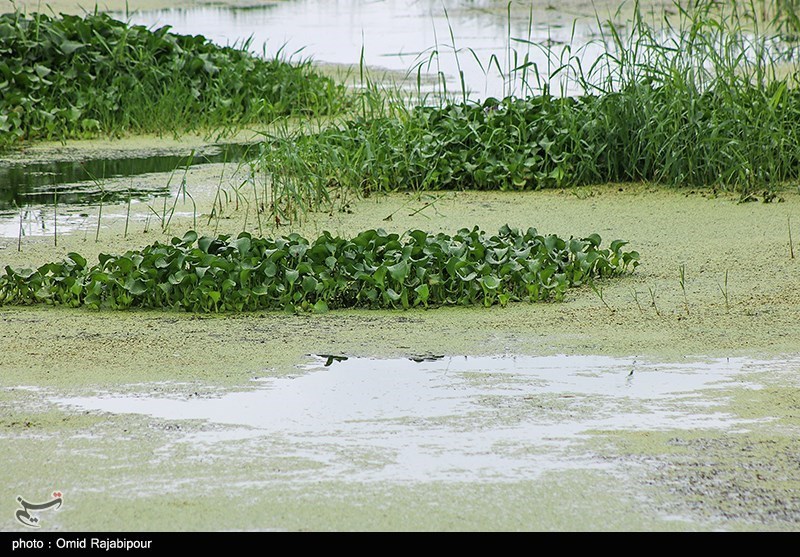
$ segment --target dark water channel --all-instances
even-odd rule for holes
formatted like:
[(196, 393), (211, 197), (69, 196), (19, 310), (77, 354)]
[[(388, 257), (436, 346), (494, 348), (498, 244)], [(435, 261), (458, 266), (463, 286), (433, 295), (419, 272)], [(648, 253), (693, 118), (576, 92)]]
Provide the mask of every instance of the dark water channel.
[(146, 188), (132, 182), (124, 187), (119, 185), (114, 188), (103, 182), (111, 178), (130, 177), (153, 173), (165, 173), (180, 170), (189, 165), (229, 162), (237, 163), (245, 159), (253, 149), (253, 144), (219, 144), (191, 153), (139, 153), (128, 156), (80, 160), (66, 159), (29, 163), (17, 163), (12, 160), (0, 161), (0, 212), (16, 211), (20, 208), (41, 205), (93, 205), (101, 202), (106, 203), (125, 202), (128, 198), (143, 200), (155, 196), (169, 195), (167, 181), (155, 187)]

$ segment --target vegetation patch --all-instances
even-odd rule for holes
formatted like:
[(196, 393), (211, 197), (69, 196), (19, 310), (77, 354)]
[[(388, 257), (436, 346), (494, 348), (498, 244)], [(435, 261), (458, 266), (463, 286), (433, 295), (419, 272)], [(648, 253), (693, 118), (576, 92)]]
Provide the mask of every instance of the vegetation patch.
[(800, 178), (800, 91), (775, 85), (767, 88), (745, 87), (728, 91), (729, 97), (723, 98), (719, 90), (697, 93), (672, 91), (650, 86), (633, 86), (613, 95), (560, 98), (549, 95), (526, 98), (489, 99), (479, 104), (454, 104), (441, 108), (417, 107), (402, 118), (356, 119), (316, 134), (284, 139), (264, 153), (263, 168), (274, 170), (275, 180), (307, 181), (320, 187), (340, 186), (359, 191), (431, 190), (448, 189), (521, 190), (647, 180), (694, 186), (720, 185), (734, 189)]
[(316, 133), (296, 133), (277, 138), (262, 154), (262, 170), (269, 175), (274, 189), (273, 210), (286, 213), (331, 202), (331, 187), (361, 194), (377, 191), (459, 189), (523, 190), (614, 182), (647, 181), (690, 187), (714, 186), (746, 195), (800, 178), (800, 99), (795, 62), (796, 48), (774, 35), (759, 32), (745, 14), (735, 11), (726, 15), (709, 3), (680, 11), (678, 25), (653, 26), (638, 12), (626, 31), (611, 25), (602, 40), (606, 51), (589, 69), (570, 51), (545, 50), (558, 70), (543, 78), (535, 64), (520, 56), (514, 75), (522, 76), (519, 88), (530, 95), (472, 102), (465, 93), (459, 102), (410, 107), (362, 98), (360, 115)]
[(202, 36), (187, 36), (171, 33), (168, 26), (153, 30), (120, 22), (100, 12), (81, 17), (66, 15), (57, 18), (35, 13), (28, 16), (17, 12), (0, 15), (0, 150), (27, 140), (44, 139), (61, 140), (107, 134), (219, 130), (223, 131), (257, 122), (269, 122), (280, 116), (295, 114), (328, 114), (342, 109), (347, 104), (345, 87), (313, 71), (308, 61), (292, 64), (278, 58), (265, 60), (248, 52), (249, 42), (236, 47), (219, 47)]
[(325, 233), (311, 242), (294, 233), (277, 239), (255, 238), (243, 231), (235, 240), (226, 235), (199, 238), (193, 230), (167, 244), (157, 242), (141, 250), (112, 255), (101, 254), (97, 265), (88, 266), (84, 257), (72, 252), (61, 263), (48, 263), (35, 270), (15, 270), (7, 266), (0, 280), (0, 305), (45, 303), (96, 308), (174, 308), (197, 312), (281, 309), (291, 312), (303, 310), (322, 312), (338, 307), (403, 308), (448, 305), (505, 305), (511, 301), (562, 300), (568, 288), (592, 282), (596, 278), (617, 276), (638, 266), (639, 253), (622, 249), (628, 243), (618, 239), (602, 249), (600, 236), (595, 233), (585, 238), (564, 240), (554, 235), (542, 236), (533, 227), (524, 232), (504, 226), (497, 235), (488, 236), (477, 228), (460, 230), (453, 236), (414, 230), (401, 235), (369, 229), (348, 240)]

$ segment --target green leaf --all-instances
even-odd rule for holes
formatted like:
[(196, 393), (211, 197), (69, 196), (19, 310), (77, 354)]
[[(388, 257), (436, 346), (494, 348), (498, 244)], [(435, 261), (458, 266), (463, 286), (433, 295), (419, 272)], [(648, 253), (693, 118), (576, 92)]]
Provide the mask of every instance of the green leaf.
[(34, 68), (35, 73), (41, 78), (43, 78), (50, 74), (52, 71), (51, 69), (46, 67), (42, 65), (36, 64)]
[(307, 252), (308, 246), (301, 244), (296, 244), (289, 247), (289, 253), (292, 257), (301, 258)]
[(427, 284), (422, 284), (414, 288), (418, 298), (418, 301), (427, 305), (428, 300), (430, 292), (429, 288)]
[(595, 233), (590, 235), (583, 239), (591, 243), (594, 248), (599, 247), (602, 241), (600, 235), (599, 235)]
[(147, 291), (147, 286), (143, 281), (139, 280), (129, 280), (125, 285), (125, 289), (133, 295), (137, 296), (145, 294)]
[(209, 248), (214, 240), (214, 238), (203, 236), (198, 241), (198, 246), (201, 251), (208, 253)]
[(387, 270), (392, 278), (393, 279), (398, 282), (403, 282), (409, 273), (409, 266), (407, 261), (403, 260), (394, 265), (387, 267)]
[(617, 252), (624, 246), (628, 244), (628, 242), (620, 240), (615, 240), (611, 242), (610, 247), (611, 251), (616, 253)]
[(385, 277), (388, 271), (387, 267), (382, 265), (376, 269), (373, 276), (376, 283), (377, 284), (382, 287), (384, 286)]
[(236, 247), (240, 254), (245, 255), (249, 253), (251, 246), (251, 239), (247, 237), (239, 237), (235, 242)]
[(185, 271), (182, 270), (169, 276), (168, 279), (169, 283), (175, 285), (179, 285), (187, 275)]
[(473, 280), (477, 277), (477, 273), (476, 272), (472, 272), (465, 274), (462, 273), (462, 269), (459, 269), (455, 272), (459, 279), (465, 282), (469, 282)]
[(277, 273), (277, 266), (274, 262), (267, 260), (264, 264), (263, 272), (266, 277), (271, 278), (275, 277)]
[(119, 269), (121, 273), (126, 274), (130, 273), (133, 269), (134, 265), (132, 260), (126, 257), (121, 257), (116, 259), (115, 264)]
[(301, 284), (302, 288), (305, 293), (310, 293), (315, 291), (319, 282), (312, 276), (305, 276)]
[(393, 301), (395, 302), (400, 300), (401, 295), (394, 291), (392, 288), (388, 288), (385, 292), (388, 297)]
[(68, 40), (64, 40), (59, 46), (59, 48), (63, 54), (68, 55), (72, 54), (77, 50), (87, 47), (86, 44)]
[(299, 276), (299, 272), (295, 270), (287, 270), (285, 273), (285, 277), (289, 284), (294, 284), (297, 280)]
[(86, 259), (77, 253), (71, 252), (66, 255), (70, 259), (75, 263), (77, 267), (81, 269), (85, 268), (87, 263)]
[(478, 282), (486, 289), (491, 290), (495, 290), (500, 287), (501, 283), (500, 279), (499, 279), (493, 275), (488, 275), (478, 279)]

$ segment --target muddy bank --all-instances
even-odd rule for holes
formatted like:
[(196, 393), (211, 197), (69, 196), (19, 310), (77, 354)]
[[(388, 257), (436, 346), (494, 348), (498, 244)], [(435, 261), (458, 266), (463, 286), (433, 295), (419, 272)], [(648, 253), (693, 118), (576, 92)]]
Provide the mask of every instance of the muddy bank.
[(761, 377), (762, 387), (757, 389), (734, 389), (723, 391), (716, 410), (731, 412), (750, 421), (745, 428), (724, 432), (701, 429), (683, 432), (665, 431), (597, 432), (595, 440), (600, 451), (614, 454), (615, 461), (627, 463), (658, 509), (664, 513), (690, 513), (699, 523), (708, 520), (721, 520), (725, 529), (763, 529), (796, 531), (800, 513), (800, 476), (796, 461), (800, 453), (800, 403), (796, 371), (788, 374), (771, 373)]

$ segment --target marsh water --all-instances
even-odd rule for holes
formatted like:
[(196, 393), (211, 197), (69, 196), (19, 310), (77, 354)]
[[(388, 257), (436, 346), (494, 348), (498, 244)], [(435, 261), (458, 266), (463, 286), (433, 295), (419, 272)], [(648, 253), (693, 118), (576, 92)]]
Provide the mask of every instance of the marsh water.
[(451, 92), (469, 91), (474, 98), (501, 97), (513, 93), (522, 73), (509, 71), (522, 64), (526, 56), (545, 75), (558, 66), (559, 53), (567, 46), (571, 47), (570, 53), (590, 62), (604, 51), (597, 42), (599, 26), (575, 19), (594, 15), (536, 5), (535, 11), (516, 10), (510, 15), (497, 1), (385, 0), (295, 0), (250, 8), (191, 8), (115, 14), (119, 18), (150, 27), (170, 26), (180, 34), (200, 34), (222, 45), (243, 45), (248, 39), (250, 50), (272, 56), (278, 54), (295, 59), (312, 58), (315, 62), (352, 66), (365, 65), (376, 70), (382, 68), (396, 72), (400, 80), (407, 74), (406, 87), (416, 87), (417, 74), (432, 76)]
[[(488, 231), (510, 221), (565, 235), (601, 232), (604, 239), (626, 238), (642, 253), (643, 265), (631, 278), (609, 282), (598, 300), (588, 288), (577, 290), (562, 304), (511, 304), (505, 308), (444, 308), (427, 311), (344, 311), (315, 316), (262, 313), (210, 317), (158, 312), (91, 312), (66, 309), (4, 307), (2, 318), (4, 398), (0, 406), (6, 495), (44, 496), (56, 488), (68, 494), (64, 512), (44, 516), (46, 528), (75, 531), (141, 529), (504, 529), (798, 529), (797, 417), (797, 260), (788, 256), (787, 238), (798, 211), (798, 197), (791, 191), (782, 204), (739, 204), (733, 199), (617, 184), (570, 192), (542, 191), (530, 196), (465, 192), (439, 199), (426, 213), (416, 210), (423, 202), (394, 196), (354, 205), (352, 214), (316, 215), (307, 236), (327, 225), (348, 234), (376, 226), (450, 231), (478, 224)], [(535, 44), (564, 48), (573, 35), (568, 1), (549, 10), (550, 24), (513, 15), (510, 32), (501, 2), (419, 0), (378, 2), (291, 0), (252, 10), (213, 8), (135, 14), (131, 19), (234, 42), (253, 34), (252, 49), (285, 45), (283, 52), (333, 62), (348, 48), (357, 65), (363, 43), (366, 63), (403, 73), (440, 45), (439, 62), (453, 61), (452, 28), (466, 84), (479, 97), (510, 87), (499, 75), (466, 67), (474, 52), (484, 63), (492, 51), (507, 68), (508, 37), (536, 36)], [(52, 166), (22, 170), (28, 206), (0, 222), (0, 256), (16, 268), (61, 258), (64, 252), (120, 252), (167, 236), (159, 227), (148, 199), (176, 191), (187, 153), (161, 167), (115, 170), (105, 156), (94, 161), (94, 177), (115, 174), (137, 179), (96, 181), (75, 175), (54, 179)], [(221, 165), (204, 165), (189, 172), (199, 219), (212, 214)], [(261, 223), (255, 206), (226, 212), (220, 232), (257, 231)], [(130, 198), (153, 224), (128, 228), (124, 201)], [(114, 188), (122, 204), (100, 216), (96, 202)], [(575, 48), (595, 36), (590, 23), (575, 28)], [(443, 68), (450, 89), (459, 89), (458, 64)], [(196, 214), (185, 212), (169, 231), (188, 230)], [(377, 10), (392, 18), (381, 25), (358, 14)], [(54, 236), (16, 243), (24, 223), (28, 233)], [(397, 45), (390, 38), (417, 34), (419, 41)], [(319, 45), (335, 25), (338, 44)], [(678, 282), (678, 267), (687, 269), (687, 288)], [(102, 241), (87, 242), (96, 222)], [(265, 21), (268, 15), (285, 14), (280, 25)], [(304, 29), (290, 44), (291, 24)], [(512, 40), (517, 51), (539, 48)], [(493, 350), (503, 355), (461, 357)], [(487, 40), (470, 44), (470, 33)]]
[[(181, 181), (180, 176), (187, 168), (203, 164), (224, 163), (236, 165), (251, 158), (257, 146), (251, 143), (224, 143), (208, 145), (198, 150), (157, 150), (149, 149), (131, 154), (115, 153), (105, 156), (81, 156), (77, 153), (70, 153), (68, 157), (34, 162), (0, 161), (0, 237), (33, 236), (51, 234), (57, 225), (62, 233), (79, 230), (91, 224), (89, 212), (96, 213), (99, 205), (108, 205), (145, 202), (154, 198), (169, 196)], [(161, 174), (164, 178), (156, 183), (135, 179), (148, 174)], [(118, 178), (131, 178), (127, 182)]]
[(177, 171), (193, 165), (226, 162), (237, 163), (246, 158), (253, 148), (251, 144), (228, 143), (208, 146), (200, 150), (191, 150), (185, 153), (148, 151), (144, 153), (106, 157), (76, 159), (74, 153), (69, 158), (29, 163), (19, 163), (12, 160), (0, 161), (0, 211), (37, 204), (52, 205), (58, 202), (64, 204), (94, 204), (102, 200), (107, 203), (126, 201), (128, 197), (138, 198), (170, 193), (166, 185), (156, 190), (133, 187), (122, 190), (106, 190), (101, 182), (111, 178), (129, 177), (152, 173), (168, 173)]
[(50, 401), (67, 408), (116, 414), (137, 414), (169, 422), (176, 431), (187, 430), (174, 438), (207, 454), (220, 454), (242, 443), (268, 458), (273, 453), (317, 463), (307, 474), (300, 472), (294, 478), (306, 482), (345, 475), (357, 481), (515, 480), (534, 478), (545, 470), (604, 467), (589, 455), (577, 456), (568, 450), (592, 431), (635, 431), (708, 429), (733, 430), (748, 422), (714, 408), (713, 390), (761, 388), (752, 373), (780, 371), (786, 362), (755, 361), (742, 358), (668, 362), (657, 362), (599, 356), (501, 356), (487, 357), (423, 357), (388, 359), (317, 356), (287, 375), (265, 370), (249, 390), (207, 390), (192, 384), (158, 383), (130, 386), (126, 392), (102, 392), (87, 396), (54, 396)]

